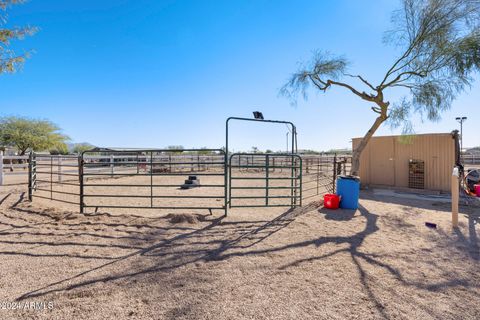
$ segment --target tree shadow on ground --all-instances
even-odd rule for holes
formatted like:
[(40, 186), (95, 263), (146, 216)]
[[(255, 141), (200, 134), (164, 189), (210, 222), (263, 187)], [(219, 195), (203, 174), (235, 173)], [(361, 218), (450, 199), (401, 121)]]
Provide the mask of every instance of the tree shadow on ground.
[(329, 220), (342, 221), (348, 221), (354, 218), (356, 213), (356, 210), (338, 210), (328, 209), (324, 207), (317, 211), (325, 215), (325, 219)]
[[(384, 195), (378, 195), (371, 191), (362, 191), (360, 194), (360, 199), (365, 199), (370, 200), (374, 199), (381, 200), (382, 202), (394, 204), (404, 206), (410, 206), (416, 208), (446, 212), (451, 212), (451, 203), (443, 201), (445, 199), (442, 195), (442, 200), (436, 200), (435, 197), (437, 196), (427, 195), (419, 195), (420, 198), (408, 198), (402, 197), (400, 192), (398, 196)], [(480, 207), (470, 206), (460, 203), (459, 208), (461, 213), (472, 213), (479, 209)]]
[[(365, 225), (361, 231), (349, 236), (334, 236), (320, 237), (273, 247), (261, 248), (255, 248), (258, 244), (287, 227), (299, 216), (316, 209), (315, 205), (301, 208), (290, 209), (271, 220), (263, 221), (226, 221), (224, 217), (213, 217), (203, 222), (201, 228), (191, 228), (182, 230), (180, 234), (158, 240), (162, 233), (152, 233), (151, 237), (158, 242), (140, 249), (131, 247), (132, 252), (110, 260), (95, 267), (72, 276), (49, 284), (21, 295), (18, 300), (43, 296), (51, 293), (68, 291), (98, 283), (103, 283), (123, 279), (132, 279), (144, 275), (173, 270), (184, 266), (202, 262), (206, 263), (225, 260), (237, 257), (248, 257), (311, 246), (318, 247), (328, 244), (348, 245), (325, 255), (300, 259), (278, 267), (282, 270), (294, 267), (304, 263), (314, 262), (341, 253), (349, 254), (358, 272), (359, 280), (370, 300), (375, 306), (382, 318), (388, 319), (389, 315), (385, 307), (374, 291), (374, 286), (365, 267), (365, 264), (384, 270), (403, 285), (435, 292), (446, 288), (459, 286), (468, 287), (472, 284), (462, 279), (453, 279), (427, 284), (406, 279), (398, 269), (382, 261), (374, 254), (364, 253), (360, 249), (366, 239), (380, 229), (377, 224), (379, 215), (371, 212), (361, 205), (358, 211), (360, 215), (355, 216), (355, 211), (340, 210), (334, 213), (323, 209), (317, 210), (330, 219), (341, 222), (346, 221), (359, 217), (364, 217)], [(110, 267), (134, 257), (158, 258), (152, 266), (135, 267), (135, 271), (118, 268), (107, 275), (95, 276), (94, 272)]]
[(455, 234), (456, 234), (461, 245), (460, 249), (461, 248), (465, 250), (469, 255), (473, 259), (479, 261), (480, 259), (480, 246), (478, 236), (476, 230), (480, 222), (480, 213), (474, 213), (470, 214), (465, 215), (468, 220), (468, 235), (464, 235), (459, 228), (454, 228)]

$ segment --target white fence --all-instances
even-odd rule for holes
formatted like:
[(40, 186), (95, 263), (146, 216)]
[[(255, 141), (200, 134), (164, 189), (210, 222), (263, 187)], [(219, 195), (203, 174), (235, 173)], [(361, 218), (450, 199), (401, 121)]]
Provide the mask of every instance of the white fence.
[(0, 151), (0, 185), (3, 185), (5, 181), (5, 175), (7, 175), (11, 172), (17, 173), (20, 172), (28, 175), (28, 161), (29, 155), (21, 156), (7, 156), (3, 155), (3, 151)]

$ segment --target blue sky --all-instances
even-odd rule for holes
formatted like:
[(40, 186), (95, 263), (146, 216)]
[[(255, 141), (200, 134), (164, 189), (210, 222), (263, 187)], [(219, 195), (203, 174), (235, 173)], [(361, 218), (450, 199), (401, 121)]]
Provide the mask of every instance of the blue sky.
[[(382, 43), (383, 32), (390, 27), (390, 14), (399, 4), (397, 0), (371, 1), (338, 0), (310, 1), (257, 0), (229, 1), (170, 1), (120, 0), (46, 1), (33, 0), (10, 10), (8, 25), (32, 25), (41, 28), (35, 36), (14, 44), (17, 50), (35, 50), (21, 71), (14, 75), (0, 75), (0, 115), (14, 115), (49, 119), (56, 123), (76, 142), (86, 141), (99, 146), (122, 147), (162, 147), (170, 145), (219, 148), (224, 145), (224, 121), (229, 116), (251, 116), (251, 111), (261, 110), (268, 119), (288, 120), (297, 124), (299, 148), (322, 150), (349, 147), (351, 138), (363, 135), (376, 117), (368, 104), (339, 87), (324, 94), (312, 91), (308, 100), (291, 107), (288, 100), (278, 94), (280, 88), (301, 63), (308, 60), (316, 48), (344, 55), (352, 62), (350, 73), (363, 75), (373, 82), (379, 81), (398, 53)], [(478, 130), (480, 119), (480, 82), (476, 81), (469, 91), (459, 97), (439, 123), (422, 122), (416, 118), (416, 133), (447, 132), (459, 127), (454, 118), (460, 115), (469, 117), (464, 126), (464, 146), (480, 145)], [(236, 150), (249, 150), (253, 145), (263, 149), (284, 150), (287, 128), (280, 126), (236, 123), (232, 127), (230, 145)], [(376, 135), (387, 135), (401, 133), (384, 126)], [(392, 91), (388, 96), (393, 103), (400, 93)]]

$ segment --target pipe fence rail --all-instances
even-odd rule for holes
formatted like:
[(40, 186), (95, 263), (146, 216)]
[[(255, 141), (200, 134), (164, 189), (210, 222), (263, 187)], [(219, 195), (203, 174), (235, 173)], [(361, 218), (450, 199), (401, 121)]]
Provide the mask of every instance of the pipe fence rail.
[[(146, 150), (124, 151), (112, 150), (102, 151), (100, 157), (96, 151), (84, 152), (81, 156), (81, 163), (79, 176), (80, 182), (80, 212), (88, 208), (112, 208), (135, 209), (189, 209), (226, 210), (226, 185), (225, 181), (226, 169), (226, 162), (224, 152), (220, 149), (184, 149), (180, 150), (162, 149), (150, 149)], [(196, 178), (198, 185), (188, 186), (189, 177)], [(199, 152), (209, 152), (216, 154), (212, 156), (203, 156)], [(181, 155), (186, 152), (191, 154)]]
[(480, 154), (462, 154), (461, 156), (461, 160), (464, 165), (480, 165)]
[(351, 164), (351, 156), (321, 155), (302, 155), (303, 165), (303, 199), (306, 200), (323, 195), (327, 193), (335, 193), (336, 179), (338, 175), (344, 175), (349, 173)]
[(28, 174), (29, 199), (40, 198), (56, 201), (78, 206), (81, 212), (95, 212), (102, 208), (113, 208), (125, 210), (142, 209), (168, 210), (173, 209), (198, 210), (222, 210), (226, 213), (228, 208), (301, 206), (304, 201), (311, 200), (335, 191), (335, 180), (338, 175), (348, 173), (351, 160), (349, 156), (246, 153), (238, 153), (227, 156), (222, 149), (178, 149), (115, 150), (104, 149), (85, 152), (79, 156), (50, 155), (33, 153), (25, 160), (28, 165)]
[(237, 153), (230, 156), (229, 167), (229, 208), (266, 207), (296, 207), (302, 205), (302, 159), (299, 155), (293, 154), (262, 154), (258, 153), (244, 154)]
[(29, 157), (28, 168), (29, 166), (29, 175), (28, 188), (30, 201), (34, 197), (47, 199), (72, 204), (79, 205), (79, 193), (80, 189), (79, 176), (79, 158), (76, 156), (38, 155), (32, 152)]

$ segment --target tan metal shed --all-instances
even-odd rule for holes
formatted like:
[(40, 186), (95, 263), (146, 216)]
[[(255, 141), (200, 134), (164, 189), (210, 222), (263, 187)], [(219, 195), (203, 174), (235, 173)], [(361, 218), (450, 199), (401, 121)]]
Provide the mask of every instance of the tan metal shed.
[[(359, 174), (361, 178), (362, 184), (407, 188), (409, 175), (409, 160), (411, 159), (424, 161), (425, 169), (425, 189), (432, 190), (449, 191), (451, 182), (452, 169), (455, 163), (455, 141), (450, 133), (440, 133), (436, 134), (420, 134), (407, 137), (403, 136), (386, 136), (372, 137), (361, 156)], [(352, 141), (352, 148), (355, 149), (360, 142), (361, 138), (354, 138)]]

